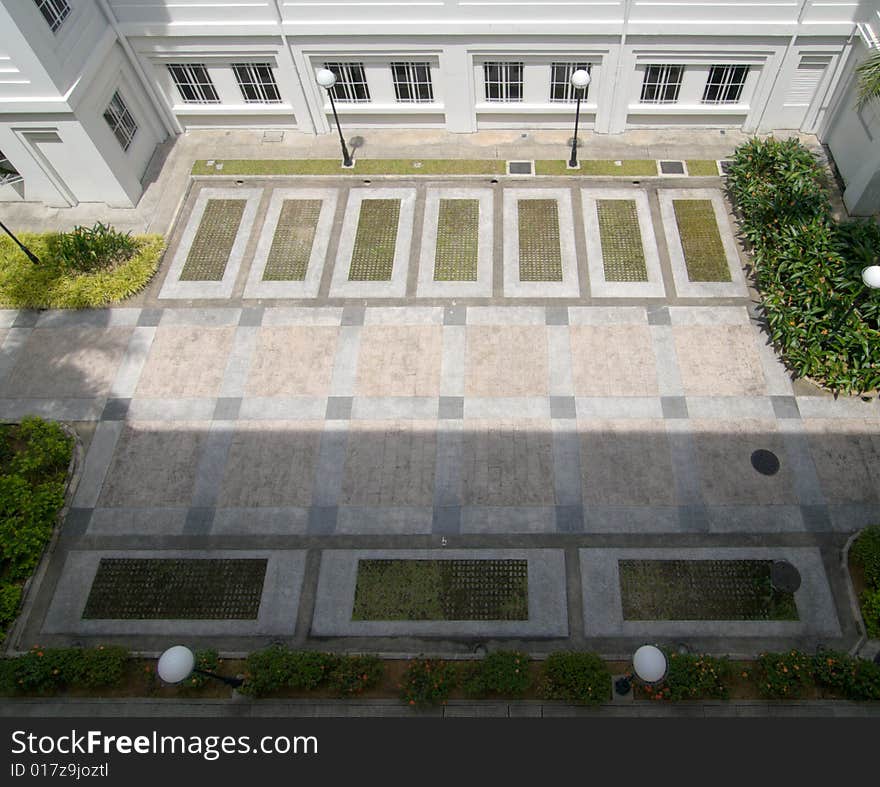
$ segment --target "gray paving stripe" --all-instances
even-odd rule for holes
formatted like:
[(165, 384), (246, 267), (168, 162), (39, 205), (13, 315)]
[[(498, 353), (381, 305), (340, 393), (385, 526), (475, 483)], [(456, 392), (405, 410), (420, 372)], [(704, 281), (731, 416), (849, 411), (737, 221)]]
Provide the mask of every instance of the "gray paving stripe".
[(183, 534), (189, 509), (181, 507), (149, 508), (95, 508), (87, 531), (89, 536), (111, 536), (124, 537), (148, 535), (152, 537), (159, 536), (178, 536)]
[(844, 504), (827, 506), (833, 530), (840, 532), (853, 533), (865, 527), (875, 525), (880, 521), (880, 504)]
[(553, 448), (553, 479), (556, 504), (562, 506), (580, 506), (582, 502), (582, 489), (580, 439), (575, 420), (552, 420)]
[(356, 393), (355, 389), (361, 336), (361, 326), (343, 326), (339, 330), (336, 346), (336, 352), (330, 385), (329, 395), (336, 396), (352, 396)]
[(571, 306), (569, 310), (569, 321), (572, 326), (588, 325), (647, 324), (647, 312), (645, 307), (629, 306), (613, 306), (609, 307), (601, 306)]
[(12, 399), (0, 399), (0, 420), (13, 421), (19, 421), (30, 414), (50, 420), (63, 421), (94, 421), (99, 420), (104, 406), (104, 399), (55, 399), (16, 398)]
[(200, 398), (183, 398), (179, 399), (163, 398), (135, 398), (131, 400), (128, 413), (128, 420), (151, 421), (212, 421), (216, 405), (216, 399), (212, 397), (202, 397)]
[(551, 396), (572, 396), (574, 392), (570, 331), (568, 326), (548, 326), (546, 330), (547, 334), (549, 370), (549, 392)]
[[(463, 425), (462, 421), (446, 420), (438, 425), (436, 440), (436, 453), (433, 502), (435, 506), (461, 506), (463, 499), (462, 473), (463, 469)], [(460, 526), (460, 509), (458, 514)]]
[(110, 396), (116, 398), (130, 398), (134, 396), (138, 384), (151, 347), (155, 337), (156, 327), (135, 327), (132, 332), (124, 355), (110, 389)]
[(208, 308), (170, 308), (164, 309), (160, 323), (161, 327), (181, 326), (190, 327), (215, 327), (238, 326), (241, 318), (242, 309), (238, 307), (212, 307)]
[(139, 320), (141, 308), (121, 308), (89, 309), (48, 310), (41, 313), (37, 321), (36, 327), (43, 328), (92, 327), (96, 328), (127, 327), (137, 326)]
[(461, 533), (466, 534), (541, 534), (554, 533), (556, 529), (556, 517), (555, 506), (477, 506), (467, 505), (462, 507), (461, 522)]
[(211, 425), (204, 443), (196, 474), (192, 502), (192, 506), (199, 507), (214, 506), (217, 501), (224, 476), (227, 459), (234, 434), (235, 424), (231, 421), (214, 421)]
[(265, 507), (261, 508), (216, 508), (212, 530), (212, 535), (245, 535), (249, 537), (264, 535), (306, 535), (308, 526), (309, 509), (304, 507)]
[(550, 419), (550, 402), (549, 397), (464, 397), (464, 419), (485, 419), (489, 420), (518, 419)]
[(752, 321), (747, 307), (743, 306), (668, 306), (671, 324), (675, 326), (700, 325), (712, 326), (723, 325), (751, 325)]
[(467, 308), (467, 325), (523, 325), (546, 326), (546, 312), (544, 308), (539, 306), (472, 306)]
[(14, 324), (20, 311), (16, 309), (0, 309), (0, 328), (11, 328)]
[(868, 402), (864, 402), (858, 397), (847, 398), (841, 397), (835, 399), (829, 394), (817, 396), (796, 396), (796, 403), (803, 419), (844, 418), (880, 418), (880, 400), (875, 398)]
[(299, 325), (339, 327), (342, 321), (343, 307), (296, 307), (276, 306), (265, 310), (261, 327), (301, 326)]
[(405, 535), (428, 534), (432, 532), (433, 514), (433, 506), (351, 506), (347, 505), (338, 507), (338, 517), (334, 533), (342, 535)]
[(444, 325), (442, 333), (442, 348), (440, 382), (440, 396), (463, 397), (465, 392), (465, 365), (467, 334), (465, 325)]
[[(115, 635), (214, 636), (233, 635), (291, 636), (294, 632), (305, 566), (305, 551), (289, 550), (194, 550), (143, 550), (109, 551), (73, 551), (69, 553), (42, 628), (44, 634)], [(82, 620), (82, 615), (101, 557), (231, 559), (266, 558), (267, 565), (258, 617), (253, 620)]]
[(628, 533), (649, 534), (682, 532), (678, 507), (672, 506), (627, 506), (585, 505), (584, 510), (584, 532), (591, 534), (607, 534)]
[[(690, 638), (704, 636), (740, 637), (784, 637), (790, 639), (805, 635), (839, 637), (841, 632), (831, 591), (825, 572), (820, 549), (812, 547), (769, 547), (721, 548), (668, 548), (646, 549), (606, 548), (580, 549), (585, 636), (590, 637), (655, 637), (683, 637)], [(800, 621), (626, 621), (622, 619), (622, 605), (617, 563), (619, 559), (766, 560), (789, 560), (801, 573), (802, 585), (795, 595)]]
[(355, 397), (353, 401), (351, 415), (352, 420), (390, 420), (401, 419), (432, 420), (437, 417), (438, 409), (438, 398), (434, 397)]
[(404, 306), (393, 306), (391, 307), (365, 307), (363, 324), (367, 326), (374, 325), (442, 325), (444, 321), (444, 307)]
[(11, 327), (8, 330), (0, 348), (0, 384), (1, 386), (5, 378), (15, 367), (22, 351), (33, 329), (30, 327)]
[(667, 325), (651, 325), (650, 330), (652, 346), (656, 362), (658, 389), (661, 396), (683, 396), (684, 390), (678, 365), (674, 338), (671, 327)]
[(775, 412), (771, 401), (768, 397), (712, 396), (708, 397), (694, 396), (687, 396), (686, 400), (688, 413), (691, 418), (698, 419), (748, 418), (771, 419), (775, 418)]
[(224, 397), (243, 397), (251, 363), (260, 333), (260, 327), (238, 327), (233, 338), (233, 343), (231, 351), (228, 356), (220, 391), (219, 396)]
[(86, 456), (82, 474), (74, 497), (73, 506), (80, 508), (94, 508), (99, 498), (102, 486), (113, 457), (117, 443), (122, 432), (124, 424), (120, 421), (104, 421), (97, 425)]
[(342, 421), (326, 422), (321, 438), (312, 497), (313, 506), (337, 506), (340, 499), (345, 470), (345, 466), (348, 438), (348, 422)]
[(244, 397), (242, 401), (237, 420), (265, 420), (269, 421), (288, 420), (323, 420), (326, 414), (327, 398), (323, 397)]
[(811, 452), (809, 437), (803, 429), (802, 422), (794, 420), (778, 420), (776, 429), (781, 436), (785, 452), (784, 460), (789, 464), (795, 494), (799, 502), (804, 505), (823, 505), (827, 502), (821, 486)]
[(663, 414), (661, 401), (660, 397), (575, 397), (577, 417), (581, 419), (605, 418), (612, 419), (625, 419), (662, 418)]
[(804, 524), (800, 506), (792, 505), (733, 505), (717, 506), (705, 506), (709, 532), (722, 534), (737, 533), (746, 533), (765, 534), (803, 532)]
[[(322, 552), (312, 632), (316, 636), (401, 636), (558, 637), (568, 637), (568, 623), (565, 580), (565, 558), (562, 550), (546, 549), (518, 550), (496, 550), (492, 549), (466, 550), (433, 549), (429, 550), (335, 550)], [(528, 621), (352, 621), (358, 562), (362, 559), (521, 559), (528, 560)]]
[(675, 480), (676, 500), (685, 504), (697, 504), (702, 502), (702, 491), (695, 439), (688, 421), (673, 419), (666, 419), (665, 424), (671, 458), (671, 465)]

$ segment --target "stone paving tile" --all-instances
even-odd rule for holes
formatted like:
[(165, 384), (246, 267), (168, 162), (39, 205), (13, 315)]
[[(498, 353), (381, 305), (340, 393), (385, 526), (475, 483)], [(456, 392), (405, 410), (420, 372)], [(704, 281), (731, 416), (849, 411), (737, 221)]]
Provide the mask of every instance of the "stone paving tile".
[(434, 397), (439, 396), (442, 347), (442, 327), (413, 325), (405, 326), (367, 326), (361, 331), (360, 350), (357, 372), (356, 395), (371, 397)]
[(817, 474), (825, 497), (832, 503), (880, 503), (880, 421), (872, 419), (836, 419), (812, 419), (804, 421), (803, 428), (807, 436)]
[[(694, 441), (703, 499), (710, 504), (785, 504), (797, 502), (794, 492), (792, 469), (786, 457), (783, 437), (777, 431), (776, 422), (771, 420), (747, 419), (728, 421), (692, 419), (689, 424)], [(780, 459), (780, 469), (776, 475), (768, 476), (755, 471), (751, 463), (751, 454), (759, 448), (773, 452)]]
[(214, 328), (196, 327), (160, 327), (158, 327), (135, 393), (135, 397), (162, 398), (191, 397), (211, 397), (219, 394), (228, 355), (232, 348), (235, 329), (231, 327)]
[(555, 501), (553, 473), (553, 439), (552, 426), (550, 420), (502, 420), (494, 421), (466, 420), (462, 432), (462, 484), (463, 504), (471, 506), (514, 506), (553, 505)]
[(502, 397), (549, 396), (549, 365), (546, 326), (469, 326), (467, 328), (465, 374), (465, 395), (475, 397)]
[(675, 483), (669, 444), (662, 419), (598, 420), (578, 420), (577, 427), (580, 436), (583, 494), (585, 503), (624, 506), (671, 505), (675, 503)]
[(657, 372), (653, 350), (650, 328), (646, 325), (597, 325), (593, 326), (572, 326), (571, 331), (571, 341), (573, 376), (576, 396), (654, 396), (658, 394)]
[(237, 507), (247, 508), (301, 506), (311, 506), (313, 484), (323, 424), (319, 422), (301, 421), (292, 422), (276, 421), (271, 423), (255, 422), (239, 422), (235, 428), (226, 463), (225, 472), (217, 505), (224, 508)]
[(208, 434), (209, 424), (205, 422), (137, 422), (126, 424), (118, 441), (98, 501), (99, 506), (109, 507), (189, 506), (193, 493), (200, 454)]
[(433, 498), (436, 455), (436, 434), (433, 422), (411, 421), (352, 421), (349, 427), (340, 504), (351, 505), (432, 505)]
[(686, 396), (761, 396), (768, 393), (760, 356), (755, 345), (754, 330), (751, 326), (729, 325), (709, 325), (689, 326), (675, 325), (672, 329), (682, 382)]
[(17, 355), (16, 362), (0, 385), (0, 395), (7, 397), (61, 398), (66, 397), (89, 398), (107, 395), (124, 356), (132, 332), (130, 328), (67, 328), (61, 329), (33, 329)]
[(339, 331), (335, 327), (313, 326), (288, 326), (284, 327), (261, 328), (245, 388), (245, 394), (249, 396), (271, 397), (284, 396), (326, 396), (329, 390)]

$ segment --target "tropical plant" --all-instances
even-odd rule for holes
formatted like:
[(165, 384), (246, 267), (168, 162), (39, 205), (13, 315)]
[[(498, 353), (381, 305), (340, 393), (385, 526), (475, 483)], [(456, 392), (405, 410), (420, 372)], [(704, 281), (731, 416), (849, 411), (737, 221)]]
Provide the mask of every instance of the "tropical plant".
[(863, 62), (856, 68), (857, 84), (857, 109), (861, 109), (870, 101), (880, 98), (880, 51), (875, 51)]

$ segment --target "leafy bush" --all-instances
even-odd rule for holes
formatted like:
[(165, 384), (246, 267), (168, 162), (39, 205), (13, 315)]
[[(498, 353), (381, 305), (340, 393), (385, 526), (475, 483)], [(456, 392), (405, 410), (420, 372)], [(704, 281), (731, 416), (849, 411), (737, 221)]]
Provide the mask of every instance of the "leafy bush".
[(494, 695), (505, 697), (518, 697), (523, 695), (531, 685), (531, 677), (529, 673), (529, 660), (525, 654), (518, 652), (499, 651), (487, 654), (482, 660), (469, 666), (465, 673), (462, 683), (465, 693), (471, 697)]
[(93, 273), (111, 268), (130, 259), (138, 251), (138, 242), (132, 238), (130, 232), (124, 233), (97, 221), (92, 228), (77, 226), (71, 231), (59, 234), (53, 237), (49, 247), (51, 252), (62, 264), (79, 273)]
[(880, 588), (880, 526), (875, 526), (864, 529), (851, 547), (851, 554), (853, 559), (863, 570), (866, 583), (873, 588)]
[(665, 651), (668, 667), (667, 674), (663, 682), (656, 687), (646, 686), (643, 691), (653, 699), (658, 699), (675, 701), (687, 699), (727, 699), (729, 693), (726, 681), (732, 672), (728, 660), (724, 658), (716, 658), (708, 655), (682, 654), (671, 651)]
[(817, 685), (829, 688), (850, 700), (873, 700), (880, 699), (880, 666), (870, 661), (854, 658), (845, 653), (830, 651), (820, 651), (814, 658), (814, 678)]
[(859, 273), (880, 252), (880, 228), (873, 222), (834, 223), (824, 186), (822, 170), (810, 152), (795, 139), (782, 141), (771, 138), (764, 140), (753, 139), (737, 149), (729, 170), (728, 188), (742, 216), (741, 229), (752, 246), (757, 283), (768, 320), (770, 335), (786, 363), (799, 375), (810, 377), (832, 390), (849, 393), (873, 390), (880, 385), (880, 303), (866, 292)]
[(880, 588), (866, 590), (861, 594), (860, 603), (862, 614), (865, 624), (867, 636), (871, 638), (880, 638)]
[[(200, 670), (211, 672), (216, 672), (221, 661), (218, 652), (212, 649), (194, 651), (195, 661), (194, 668)], [(212, 679), (206, 675), (200, 674), (194, 671), (186, 681), (185, 687), (197, 689), (208, 685)]]
[(249, 654), (246, 664), (245, 682), (239, 691), (256, 697), (265, 696), (288, 689), (301, 690), (314, 690), (323, 684), (334, 662), (333, 657), (327, 654), (308, 651), (292, 651), (282, 646), (273, 646), (267, 649)]
[(366, 655), (360, 656), (348, 656), (342, 655), (333, 657), (332, 664), (327, 677), (328, 686), (341, 697), (357, 696), (380, 683), (384, 674), (384, 664), (378, 657)]
[(847, 692), (848, 699), (859, 701), (870, 700), (880, 700), (880, 666), (871, 661), (859, 659), (856, 664), (851, 686)]
[(758, 659), (756, 672), (759, 692), (764, 697), (781, 699), (802, 696), (805, 691), (813, 685), (813, 661), (808, 655), (796, 650), (786, 652), (761, 654)]
[(430, 705), (445, 704), (456, 683), (457, 674), (454, 665), (439, 660), (425, 659), (412, 659), (409, 664), (402, 678), (401, 689), (401, 697), (403, 701), (412, 706), (423, 707)]
[(0, 662), (0, 689), (5, 693), (35, 693), (44, 694), (53, 693), (69, 687), (79, 687), (92, 689), (117, 687), (122, 684), (129, 655), (125, 648), (115, 647), (45, 649), (35, 646), (26, 654)]
[(557, 652), (551, 654), (544, 663), (543, 694), (549, 699), (561, 700), (591, 704), (599, 704), (610, 699), (611, 693), (611, 676), (604, 661), (595, 654), (576, 652)]

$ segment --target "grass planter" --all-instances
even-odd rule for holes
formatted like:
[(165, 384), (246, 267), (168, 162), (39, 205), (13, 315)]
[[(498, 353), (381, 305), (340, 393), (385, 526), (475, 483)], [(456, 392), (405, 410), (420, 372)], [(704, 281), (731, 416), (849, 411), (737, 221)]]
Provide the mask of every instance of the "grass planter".
[(56, 233), (38, 234), (22, 233), (19, 239), (41, 259), (40, 265), (32, 263), (18, 247), (7, 237), (0, 238), (0, 308), (92, 308), (120, 302), (143, 289), (158, 269), (165, 246), (164, 239), (159, 235), (137, 236), (138, 250), (132, 258), (109, 269), (88, 273), (78, 273), (52, 253)]

